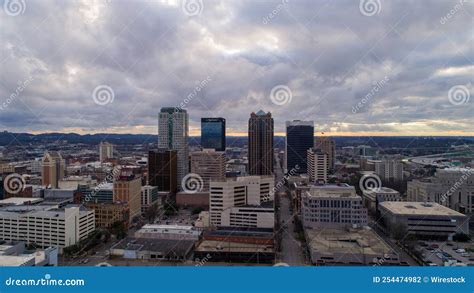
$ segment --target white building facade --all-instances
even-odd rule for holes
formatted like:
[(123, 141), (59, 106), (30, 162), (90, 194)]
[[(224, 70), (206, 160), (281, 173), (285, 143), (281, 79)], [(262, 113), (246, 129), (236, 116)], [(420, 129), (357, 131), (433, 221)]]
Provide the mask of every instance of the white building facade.
[(314, 149), (309, 149), (307, 152), (307, 166), (308, 174), (310, 182), (319, 182), (326, 183), (328, 178), (328, 171), (329, 167), (328, 154)]
[(362, 199), (356, 192), (354, 187), (346, 184), (328, 184), (324, 185), (316, 185), (311, 187), (309, 191), (305, 192), (302, 196), (302, 204), (301, 211), (304, 228), (320, 228), (324, 227), (331, 228), (351, 227), (358, 226), (358, 227), (367, 226), (367, 209), (363, 206)]
[(22, 241), (30, 244), (34, 243), (42, 247), (48, 247), (52, 246), (62, 248), (73, 245), (85, 238), (95, 230), (95, 215), (93, 210), (88, 210), (83, 207), (73, 205), (67, 206), (62, 210), (54, 206), (28, 206), (15, 206), (5, 207), (0, 209), (0, 240)]
[(413, 180), (408, 182), (407, 187), (407, 200), (417, 202), (435, 202), (437, 203), (464, 214), (470, 214), (474, 213), (474, 170), (469, 168), (448, 168), (446, 169), (437, 169), (434, 177)]
[(223, 180), (210, 182), (210, 225), (215, 226), (244, 227), (267, 228), (274, 228), (274, 209), (273, 204), (274, 196), (273, 192), (274, 186), (274, 176), (246, 176)]

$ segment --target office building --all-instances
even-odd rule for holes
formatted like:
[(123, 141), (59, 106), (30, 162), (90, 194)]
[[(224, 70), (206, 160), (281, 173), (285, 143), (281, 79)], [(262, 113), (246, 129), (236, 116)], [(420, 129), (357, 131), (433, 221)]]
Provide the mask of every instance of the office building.
[(259, 228), (274, 228), (274, 209), (273, 204), (274, 196), (272, 191), (274, 186), (274, 176), (248, 176), (246, 177), (229, 178), (221, 181), (211, 181), (210, 186), (210, 221), (212, 226), (246, 227)]
[(76, 244), (81, 240), (87, 238), (95, 229), (95, 218), (94, 211), (90, 210), (78, 205), (68, 205), (61, 209), (56, 205), (43, 205), (39, 204), (33, 205), (28, 204), (26, 205), (13, 205), (5, 206), (0, 208), (0, 240), (22, 241), (29, 244), (35, 244), (43, 248), (53, 246), (61, 248), (67, 247)]
[(59, 152), (46, 152), (43, 157), (42, 162), (42, 185), (53, 188), (58, 188), (59, 181), (65, 176), (65, 172), (66, 164), (64, 160)]
[(335, 142), (332, 138), (328, 137), (323, 137), (321, 136), (316, 138), (315, 148), (321, 151), (322, 152), (327, 154), (328, 160), (328, 166), (329, 170), (333, 170), (335, 168), (335, 164), (336, 150), (335, 151), (336, 146)]
[(168, 192), (175, 193), (178, 187), (177, 170), (177, 150), (170, 150), (160, 149), (157, 151), (149, 151), (148, 160), (148, 179), (149, 185), (157, 187), (160, 192)]
[(444, 169), (438, 169), (433, 177), (412, 180), (407, 183), (407, 193), (408, 201), (427, 202), (435, 202), (450, 208), (464, 214), (470, 214), (474, 213), (474, 170), (467, 168), (448, 168)]
[(122, 169), (119, 177), (114, 181), (113, 186), (113, 196), (114, 202), (121, 202), (126, 203), (129, 209), (130, 215), (130, 221), (141, 214), (141, 178), (136, 176), (128, 170), (124, 170)]
[(197, 174), (202, 178), (203, 184), (201, 191), (209, 191), (209, 183), (211, 179), (218, 180), (224, 180), (226, 176), (226, 159), (225, 152), (217, 151), (213, 149), (204, 149), (201, 151), (191, 152), (191, 173)]
[(380, 161), (374, 161), (375, 167), (375, 173), (379, 176), (381, 180), (386, 181), (402, 181), (403, 179), (403, 163), (399, 160), (382, 160)]
[(201, 145), (203, 149), (214, 149), (217, 151), (225, 151), (226, 147), (226, 120), (223, 118), (201, 118)]
[(251, 116), (249, 120), (248, 141), (248, 175), (269, 175), (273, 174), (273, 164), (274, 160), (273, 147), (274, 122), (270, 112), (266, 113), (261, 110), (256, 113), (251, 113)]
[(118, 222), (124, 223), (125, 227), (129, 226), (130, 217), (129, 208), (127, 203), (118, 202), (112, 203), (105, 203), (87, 202), (85, 205), (88, 209), (93, 210), (95, 214), (95, 224), (97, 228), (107, 229), (111, 227)]
[(178, 192), (176, 195), (176, 203), (178, 207), (185, 208), (200, 208), (206, 210), (210, 209), (209, 208), (209, 191), (201, 192), (193, 192), (193, 193), (182, 191), (183, 192)]
[(422, 238), (436, 238), (445, 239), (459, 233), (469, 234), (469, 220), (467, 216), (439, 204), (431, 202), (383, 202), (379, 204), (379, 210), (384, 224), (389, 231), (393, 231), (396, 229), (403, 229), (397, 233), (413, 235)]
[(157, 205), (159, 208), (161, 205), (161, 199), (158, 194), (158, 188), (155, 186), (145, 185), (147, 186), (142, 186), (141, 191), (141, 212), (144, 213), (152, 206)]
[(309, 180), (311, 183), (315, 182), (326, 183), (328, 178), (328, 170), (329, 162), (327, 153), (324, 153), (318, 150), (314, 149), (307, 149), (307, 169)]
[(173, 150), (177, 151), (177, 182), (181, 182), (184, 176), (188, 174), (189, 167), (188, 148), (188, 144), (187, 142), (189, 129), (188, 123), (189, 118), (186, 110), (177, 108), (166, 107), (161, 109), (159, 116), (159, 123), (158, 127), (159, 131), (159, 135), (158, 148), (162, 149)]
[(307, 192), (302, 195), (302, 206), (301, 210), (303, 226), (306, 228), (323, 228), (360, 227), (367, 226), (367, 209), (363, 207), (362, 199), (356, 192), (355, 188), (346, 184), (327, 184), (325, 185), (314, 185)]
[(113, 154), (113, 145), (107, 142), (101, 142), (99, 145), (99, 152), (100, 162), (105, 162), (105, 161), (114, 157)]
[(102, 183), (92, 188), (88, 187), (83, 188), (79, 187), (75, 197), (74, 203), (85, 203), (89, 202), (98, 203), (113, 203), (113, 183)]
[(303, 174), (307, 173), (307, 151), (313, 147), (314, 141), (314, 121), (305, 121), (295, 120), (293, 121), (287, 121), (286, 124), (285, 156), (285, 172), (292, 170), (297, 174)]
[(399, 192), (393, 189), (385, 187), (379, 187), (381, 188), (370, 190), (364, 190), (362, 196), (364, 203), (368, 210), (374, 213), (378, 210), (378, 204), (382, 202), (389, 201), (403, 201), (403, 199)]

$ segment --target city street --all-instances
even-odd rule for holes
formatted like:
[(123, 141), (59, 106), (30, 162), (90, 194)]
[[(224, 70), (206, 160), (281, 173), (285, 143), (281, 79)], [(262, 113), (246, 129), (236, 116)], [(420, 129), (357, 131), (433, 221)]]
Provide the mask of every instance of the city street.
[(305, 259), (301, 243), (297, 240), (296, 235), (294, 232), (294, 221), (292, 215), (290, 211), (290, 202), (287, 196), (281, 196), (280, 199), (281, 206), (279, 211), (280, 227), (280, 231), (282, 235), (281, 240), (281, 254), (279, 262), (283, 262), (288, 264), (291, 266), (305, 265)]
[[(286, 263), (291, 266), (305, 265), (305, 259), (301, 243), (297, 239), (296, 235), (294, 232), (294, 221), (292, 213), (290, 211), (290, 201), (288, 197), (288, 193), (285, 186), (283, 186), (277, 192), (280, 199), (280, 207), (278, 211), (281, 237), (281, 251), (280, 256), (275, 263), (283, 262), (281, 263)], [(277, 156), (275, 156), (276, 163), (275, 166), (275, 185), (283, 181), (283, 170), (281, 162)]]

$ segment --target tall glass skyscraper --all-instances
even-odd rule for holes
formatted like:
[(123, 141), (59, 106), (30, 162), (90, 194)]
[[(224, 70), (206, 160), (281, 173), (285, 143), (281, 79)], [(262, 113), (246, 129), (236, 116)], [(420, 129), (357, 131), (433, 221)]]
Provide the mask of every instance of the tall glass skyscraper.
[(217, 151), (225, 151), (226, 145), (226, 122), (224, 118), (201, 118), (201, 145), (203, 149), (214, 149)]
[(185, 176), (189, 173), (189, 168), (188, 141), (187, 143), (188, 138), (189, 126), (188, 127), (189, 120), (187, 112), (185, 109), (165, 107), (161, 109), (159, 116), (159, 132), (158, 149), (177, 150), (177, 181), (179, 186), (184, 176)]
[(308, 149), (313, 148), (314, 142), (314, 121), (305, 121), (295, 120), (286, 122), (286, 134), (285, 153), (286, 157), (285, 162), (285, 172), (289, 172), (293, 169), (293, 173), (304, 174), (302, 173), (307, 173), (307, 153)]

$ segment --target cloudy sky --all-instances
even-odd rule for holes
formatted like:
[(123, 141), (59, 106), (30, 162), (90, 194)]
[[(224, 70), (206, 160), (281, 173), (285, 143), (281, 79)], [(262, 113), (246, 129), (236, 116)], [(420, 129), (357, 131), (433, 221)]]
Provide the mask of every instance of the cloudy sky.
[(190, 133), (199, 135), (200, 117), (223, 117), (227, 119), (228, 133), (245, 135), (250, 112), (261, 109), (272, 112), (277, 132), (283, 132), (285, 120), (314, 120), (317, 130), (336, 135), (474, 135), (474, 4), (473, 0), (405, 1), (372, 0), (360, 1), (304, 1), (294, 0), (266, 1), (94, 0), (80, 1), (0, 0), (2, 6), (0, 12), (0, 130), (32, 132), (125, 133), (157, 133), (157, 114), (162, 106), (183, 107), (190, 113)]

